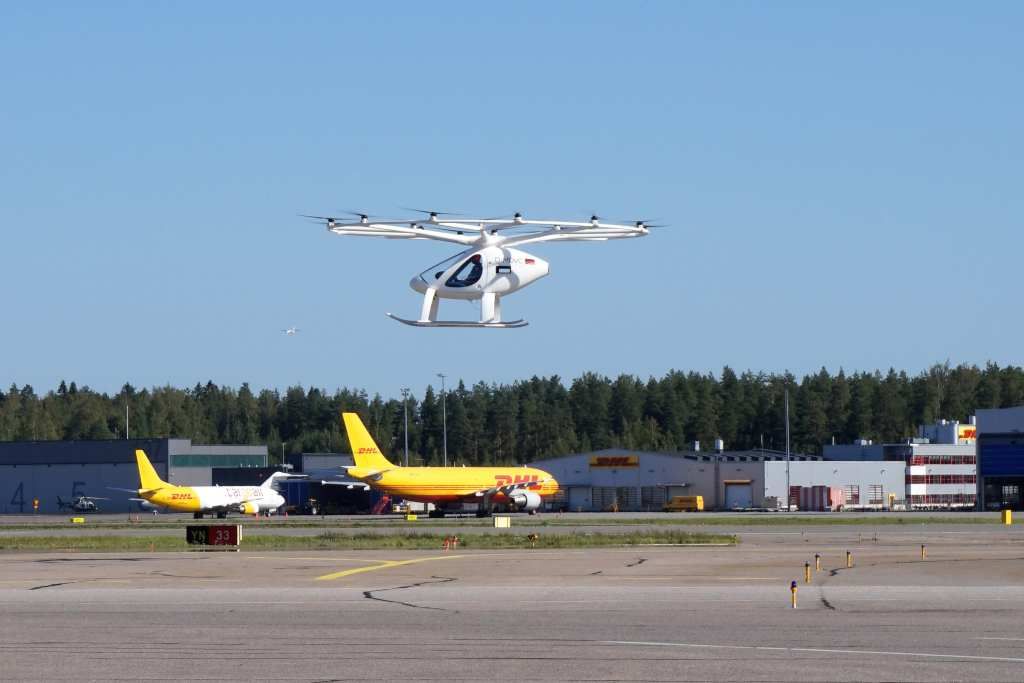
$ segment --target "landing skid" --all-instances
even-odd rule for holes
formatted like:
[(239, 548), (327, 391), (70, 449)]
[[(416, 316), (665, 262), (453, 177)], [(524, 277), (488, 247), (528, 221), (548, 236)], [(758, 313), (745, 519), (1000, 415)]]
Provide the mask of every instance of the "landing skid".
[(426, 321), (405, 319), (387, 312), (388, 316), (397, 321), (404, 324), (416, 327), (438, 327), (461, 328), (518, 328), (527, 326), (529, 323), (522, 319), (504, 322), (451, 321)]

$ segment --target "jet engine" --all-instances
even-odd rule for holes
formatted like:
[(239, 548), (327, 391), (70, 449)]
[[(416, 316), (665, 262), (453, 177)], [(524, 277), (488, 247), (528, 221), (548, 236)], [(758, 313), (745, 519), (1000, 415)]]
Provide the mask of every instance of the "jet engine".
[(255, 515), (259, 513), (260, 507), (258, 503), (252, 502), (246, 502), (239, 505), (239, 511), (243, 514), (250, 514)]
[(533, 513), (539, 509), (542, 503), (542, 498), (538, 493), (528, 490), (517, 490), (509, 495), (509, 502), (512, 507), (518, 511), (524, 511)]

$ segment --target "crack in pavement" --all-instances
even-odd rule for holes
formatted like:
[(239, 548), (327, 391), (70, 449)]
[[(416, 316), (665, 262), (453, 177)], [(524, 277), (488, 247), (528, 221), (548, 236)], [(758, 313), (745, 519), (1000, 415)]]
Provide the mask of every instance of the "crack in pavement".
[(73, 584), (77, 581), (67, 581), (65, 582), (60, 582), (32, 587), (27, 590), (37, 590), (54, 587), (58, 587), (64, 585)]
[(366, 599), (401, 605), (411, 608), (459, 613), (457, 610), (419, 605), (398, 600), (391, 600), (379, 597), (373, 594), (379, 592), (390, 591), (420, 587), (425, 585), (446, 583), (458, 580), (453, 577), (446, 577), (432, 576), (431, 578), (436, 580), (429, 580), (395, 587), (363, 591), (363, 595)]
[(638, 566), (643, 563), (647, 561), (647, 558), (639, 558), (636, 562), (624, 565), (627, 567), (633, 567)]
[(134, 557), (112, 558), (100, 558), (45, 558), (32, 560), (33, 562), (40, 563), (78, 562), (134, 562), (155, 561), (161, 558), (144, 558)]

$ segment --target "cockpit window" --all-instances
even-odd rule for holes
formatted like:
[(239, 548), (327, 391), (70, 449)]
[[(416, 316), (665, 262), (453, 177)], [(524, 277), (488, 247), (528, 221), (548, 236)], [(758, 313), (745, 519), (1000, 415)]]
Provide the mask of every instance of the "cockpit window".
[(455, 272), (446, 282), (446, 286), (455, 288), (470, 286), (478, 282), (483, 273), (483, 268), (481, 259), (479, 254), (475, 254), (461, 265)]

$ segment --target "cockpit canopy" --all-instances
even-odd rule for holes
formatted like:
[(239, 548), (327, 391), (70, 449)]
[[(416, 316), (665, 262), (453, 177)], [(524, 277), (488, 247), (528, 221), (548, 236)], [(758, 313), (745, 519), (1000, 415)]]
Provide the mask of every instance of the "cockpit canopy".
[(483, 273), (483, 269), (482, 260), (480, 254), (475, 254), (468, 259), (450, 276), (446, 282), (446, 286), (455, 288), (471, 286), (479, 281)]

